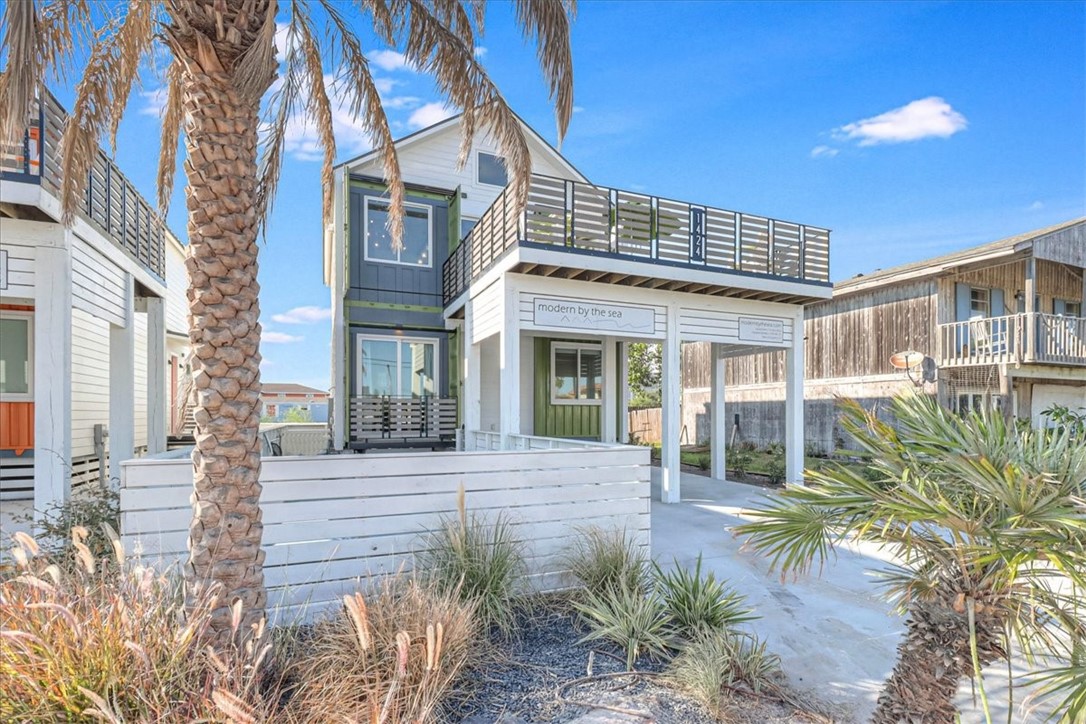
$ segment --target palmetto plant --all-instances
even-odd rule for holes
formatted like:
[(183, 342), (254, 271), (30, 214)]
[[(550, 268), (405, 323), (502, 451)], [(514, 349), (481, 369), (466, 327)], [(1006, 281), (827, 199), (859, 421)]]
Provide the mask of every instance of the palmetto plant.
[(891, 403), (896, 429), (849, 401), (842, 403), (843, 424), (859, 445), (872, 454), (873, 479), (843, 467), (808, 473), (811, 487), (791, 487), (772, 497), (764, 509), (750, 511), (755, 520), (738, 528), (751, 546), (769, 555), (775, 567), (800, 573), (823, 561), (835, 545), (854, 539), (890, 545), (898, 561), (884, 571), (886, 590), (907, 615), (907, 630), (894, 669), (878, 701), (874, 722), (943, 722), (955, 720), (954, 697), (963, 678), (975, 676), (986, 664), (1006, 659), (1013, 644), (1032, 656), (1083, 640), (1086, 629), (1080, 598), (1086, 578), (1086, 449), (1066, 431), (1048, 434), (1015, 428), (998, 414), (977, 414), (962, 419), (921, 395), (908, 395)]
[[(190, 336), (195, 394), (194, 509), (187, 580), (190, 601), (199, 588), (217, 580), (226, 592), (212, 619), (213, 641), (229, 634), (232, 601), (243, 601), (248, 624), (262, 616), (266, 598), (262, 568), (258, 433), (260, 380), (257, 238), (279, 178), (288, 120), (300, 112), (315, 122), (324, 151), (322, 177), (325, 215), (330, 211), (335, 140), (332, 132), (333, 98), (338, 99), (370, 137), (384, 164), (391, 205), (390, 230), (394, 245), (401, 246), (403, 186), (390, 128), (366, 58), (363, 38), (372, 34), (381, 44), (401, 49), (408, 63), (431, 76), (452, 105), (463, 111), (462, 163), (476, 129), (486, 129), (496, 141), (509, 172), (514, 199), (524, 203), (532, 163), (519, 121), (474, 54), (487, 6), (480, 0), (295, 0), (285, 2), (287, 49), (282, 70), (275, 54), (279, 0), (135, 0), (103, 5), (86, 0), (21, 0), (5, 3), (1, 52), (8, 60), (0, 79), (0, 135), (8, 143), (21, 133), (45, 77), (66, 75), (78, 60), (82, 69), (73, 109), (62, 136), (62, 205), (69, 222), (79, 203), (100, 138), (107, 130), (113, 141), (135, 81), (160, 43), (169, 54), (158, 181), (161, 207), (170, 196), (179, 138), (184, 137), (187, 211)], [(572, 110), (572, 68), (568, 28), (575, 0), (517, 0), (516, 19), (528, 38), (537, 43), (540, 63), (555, 104), (559, 135), (565, 132)], [(257, 133), (265, 119), (270, 130), (262, 145)]]

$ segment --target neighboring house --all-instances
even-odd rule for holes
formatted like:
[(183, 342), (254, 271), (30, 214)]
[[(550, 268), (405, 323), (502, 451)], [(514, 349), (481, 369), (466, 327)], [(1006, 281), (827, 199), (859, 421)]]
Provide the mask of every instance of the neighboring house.
[[(914, 387), (939, 398), (946, 406), (962, 412), (988, 406), (1035, 424), (1043, 424), (1042, 412), (1055, 404), (1086, 409), (1086, 319), (1083, 314), (1086, 258), (1086, 219), (1079, 219), (912, 264), (861, 275), (834, 285), (833, 298), (806, 307), (806, 439), (825, 451), (841, 445), (845, 437), (837, 427), (836, 396), (851, 397), (870, 407), (883, 406), (897, 392)], [(784, 360), (781, 354), (764, 354), (730, 362), (726, 374), (728, 423), (739, 439), (761, 444), (784, 440)], [(701, 362), (709, 352), (702, 345), (685, 349), (685, 421), (692, 440), (709, 438), (708, 381)], [(891, 363), (892, 354), (917, 351), (918, 368), (897, 370)]]
[[(456, 116), (396, 142), (407, 191), (404, 248), (395, 251), (386, 230), (387, 196), (378, 155), (370, 153), (336, 167), (334, 218), (325, 238), (325, 278), (332, 290), (333, 447), (361, 450), (396, 445), (420, 447), (448, 444), (458, 432), (472, 444), (514, 447), (530, 444), (522, 435), (625, 441), (625, 343), (648, 340), (664, 343), (664, 428), (679, 439), (679, 347), (682, 341), (711, 341), (715, 355), (708, 367), (720, 371), (724, 359), (766, 349), (783, 349), (790, 362), (787, 422), (795, 434), (787, 456), (790, 480), (802, 473), (802, 325), (802, 305), (829, 297), (829, 232), (820, 228), (594, 185), (526, 124), (534, 170), (527, 209), (517, 214), (506, 188), (506, 172), (495, 145), (483, 136), (474, 140), (464, 168), (456, 168), (462, 126)], [(679, 448), (669, 445), (663, 451), (663, 498), (678, 500)], [(714, 471), (722, 477), (723, 457), (714, 458)], [(712, 399), (722, 404), (722, 385)]]
[(73, 485), (119, 476), (119, 462), (139, 454), (165, 451), (170, 407), (177, 406), (187, 349), (184, 249), (149, 205), (103, 151), (96, 155), (84, 200), (70, 229), (60, 223), (58, 143), (65, 114), (53, 97), (46, 96), (19, 149), (2, 149), (0, 162), (0, 499), (33, 498), (37, 510), (67, 499)]
[(294, 383), (272, 383), (264, 382), (262, 386), (261, 399), (263, 406), (262, 420), (266, 422), (282, 422), (291, 410), (301, 413), (303, 417), (308, 416), (310, 422), (321, 423), (328, 421), (328, 392)]

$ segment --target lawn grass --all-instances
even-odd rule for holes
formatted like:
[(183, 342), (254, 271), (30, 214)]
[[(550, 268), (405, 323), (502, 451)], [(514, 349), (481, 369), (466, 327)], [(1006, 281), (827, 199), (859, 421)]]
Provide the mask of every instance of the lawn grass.
[[(821, 471), (832, 465), (840, 465), (860, 472), (867, 467), (863, 459), (870, 456), (863, 452), (848, 450), (839, 450), (826, 457), (804, 456), (804, 466), (806, 470)], [(710, 445), (697, 445), (695, 446), (683, 446), (680, 453), (681, 464), (707, 470), (710, 466)], [(757, 449), (748, 452), (751, 459), (746, 472), (761, 475), (768, 475), (770, 466), (773, 460), (779, 457), (781, 453), (775, 453), (765, 449)], [(660, 459), (660, 445), (656, 443), (651, 445), (653, 459)]]

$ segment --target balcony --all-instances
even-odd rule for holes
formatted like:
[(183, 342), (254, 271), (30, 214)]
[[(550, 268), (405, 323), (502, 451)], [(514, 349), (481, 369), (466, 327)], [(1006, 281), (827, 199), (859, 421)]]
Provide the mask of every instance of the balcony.
[[(540, 175), (531, 176), (527, 207), (518, 214), (508, 189), (501, 194), (445, 262), (443, 270), (443, 300), (449, 308), (474, 281), (514, 248), (560, 251), (567, 255), (560, 264), (522, 263), (510, 271), (550, 275), (559, 273), (566, 277), (633, 286), (785, 301), (805, 301), (803, 290), (788, 284), (785, 294), (764, 284), (743, 283), (754, 279), (796, 282), (819, 287), (819, 297), (829, 296), (829, 230), (811, 226)], [(638, 263), (616, 273), (615, 259)]]
[(350, 445), (351, 449), (431, 447), (447, 447), (455, 442), (457, 426), (457, 400), (453, 398), (401, 396), (372, 396), (355, 396), (350, 399)]
[(939, 365), (947, 367), (1005, 364), (1041, 364), (1086, 366), (1086, 318), (1034, 313), (971, 320), (938, 325)]
[[(165, 227), (162, 219), (106, 154), (99, 148), (89, 172), (84, 201), (76, 214), (148, 270), (161, 279), (165, 277)], [(67, 114), (51, 94), (45, 93), (39, 104), (38, 116), (32, 119), (19, 147), (0, 147), (0, 180), (36, 184), (58, 198), (61, 184), (61, 161), (60, 140)]]

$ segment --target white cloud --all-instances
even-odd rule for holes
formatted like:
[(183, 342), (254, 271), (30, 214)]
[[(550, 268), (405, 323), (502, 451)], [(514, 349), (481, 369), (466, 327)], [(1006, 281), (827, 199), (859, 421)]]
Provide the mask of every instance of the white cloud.
[(332, 313), (331, 308), (327, 308), (314, 306), (300, 306), (289, 310), (281, 314), (276, 314), (272, 316), (274, 322), (286, 324), (309, 324), (323, 321), (331, 319)]
[(488, 50), (487, 47), (479, 46), (474, 49), (474, 53), (475, 57), (481, 59), (487, 54)]
[(826, 145), (818, 145), (811, 150), (810, 155), (811, 158), (831, 158), (835, 156), (839, 153), (839, 150)]
[(414, 96), (393, 96), (389, 97), (382, 97), (382, 105), (387, 110), (398, 110), (413, 109), (419, 107), (422, 103), (422, 99)]
[(386, 71), (393, 71), (410, 69), (404, 55), (396, 51), (388, 49), (372, 51), (366, 55), (369, 62)]
[[(356, 155), (367, 152), (371, 146), (369, 137), (349, 111), (344, 100), (337, 92), (338, 85), (333, 74), (325, 74), (324, 79), (325, 87), (330, 99), (332, 110), (333, 129), (337, 152)], [(316, 125), (305, 113), (298, 113), (289, 118), (286, 125), (284, 148), (293, 158), (305, 161), (321, 161), (323, 156)]]
[(394, 86), (398, 85), (400, 82), (390, 78), (378, 77), (372, 79), (379, 94), (383, 96), (391, 92)]
[(1033, 202), (1028, 208), (1029, 211), (1038, 211), (1044, 208), (1044, 203), (1038, 200)]
[(907, 104), (876, 116), (845, 125), (835, 130), (834, 135), (841, 140), (857, 140), (860, 146), (868, 146), (886, 143), (898, 143), (914, 141), (932, 137), (947, 138), (965, 129), (968, 124), (967, 119), (940, 97), (931, 96)]
[(167, 102), (167, 88), (163, 86), (149, 91), (141, 91), (139, 95), (145, 103), (144, 107), (139, 109), (139, 114), (161, 118)]
[(576, 114), (584, 111), (584, 107), (580, 106), (574, 105), (572, 109), (572, 113)]
[(421, 106), (412, 112), (408, 120), (408, 124), (413, 128), (418, 129), (428, 127), (451, 117), (454, 113), (448, 106), (440, 102), (432, 102)]
[(288, 23), (277, 23), (274, 41), (277, 52), (277, 57), (279, 61), (285, 60), (288, 47), (289, 27)]
[(285, 344), (294, 343), (302, 341), (304, 337), (296, 335), (292, 335), (280, 332), (270, 331), (264, 330), (261, 337), (263, 342), (274, 344)]

